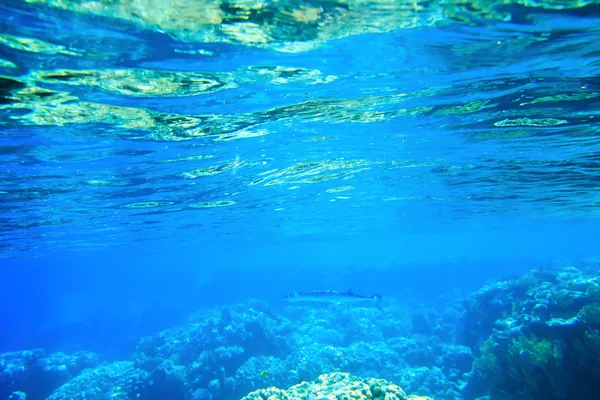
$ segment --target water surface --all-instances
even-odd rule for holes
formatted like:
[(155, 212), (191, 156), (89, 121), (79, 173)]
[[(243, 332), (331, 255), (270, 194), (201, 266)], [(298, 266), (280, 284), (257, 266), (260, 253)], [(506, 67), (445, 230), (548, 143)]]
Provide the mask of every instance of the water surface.
[(596, 2), (463, 1), (459, 2), (357, 1), (194, 1), (178, 2), (118, 1), (94, 2), (29, 0), (4, 2), (1, 8), (0, 59), (1, 86), (0, 147), (0, 238), (3, 257), (44, 255), (49, 253), (161, 243), (176, 245), (262, 238), (266, 241), (337, 240), (438, 231), (460, 225), (480, 229), (540, 221), (597, 221), (600, 179), (600, 143), (598, 131), (599, 15)]

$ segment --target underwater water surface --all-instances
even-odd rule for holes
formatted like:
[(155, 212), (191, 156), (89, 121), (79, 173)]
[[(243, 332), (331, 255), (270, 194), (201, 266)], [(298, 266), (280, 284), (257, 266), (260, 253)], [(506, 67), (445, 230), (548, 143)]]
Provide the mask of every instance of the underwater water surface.
[(407, 398), (411, 393), (436, 399), (600, 399), (600, 281), (597, 277), (600, 236), (600, 5), (599, 1), (440, 0), (180, 0), (4, 0), (0, 8), (0, 399), (268, 399)]

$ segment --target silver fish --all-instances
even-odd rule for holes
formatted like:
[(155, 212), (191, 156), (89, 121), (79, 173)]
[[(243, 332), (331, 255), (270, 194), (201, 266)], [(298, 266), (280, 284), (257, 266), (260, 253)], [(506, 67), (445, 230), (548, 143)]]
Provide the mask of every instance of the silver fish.
[(379, 306), (382, 298), (378, 293), (372, 296), (365, 296), (356, 294), (352, 292), (352, 288), (344, 292), (332, 290), (328, 290), (304, 292), (297, 292), (277, 298), (278, 300), (296, 303), (319, 303), (342, 304), (349, 304), (372, 305)]

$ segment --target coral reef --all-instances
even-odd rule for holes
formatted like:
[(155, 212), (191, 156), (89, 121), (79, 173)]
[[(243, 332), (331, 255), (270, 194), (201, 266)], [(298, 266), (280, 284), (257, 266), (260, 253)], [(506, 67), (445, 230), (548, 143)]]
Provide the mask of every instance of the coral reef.
[(227, 398), (236, 392), (235, 378), (236, 372), (251, 357), (281, 356), (292, 351), (285, 336), (291, 329), (290, 322), (281, 317), (272, 314), (264, 303), (253, 302), (248, 305), (222, 308), (220, 314), (215, 310), (207, 310), (192, 317), (189, 325), (167, 330), (141, 340), (133, 357), (136, 366), (149, 372), (154, 381), (163, 382), (170, 387), (170, 393), (176, 393), (180, 397), (195, 393), (208, 392), (216, 398)]
[(313, 307), (293, 305), (280, 308), (257, 301), (200, 311), (190, 317), (188, 323), (142, 338), (130, 360), (100, 364), (98, 355), (82, 352), (71, 355), (60, 353), (48, 355), (42, 349), (0, 355), (0, 399), (88, 399), (92, 398), (143, 399), (222, 400), (235, 398), (256, 399), (346, 398), (415, 399), (424, 397), (406, 396), (402, 390), (442, 400), (473, 399), (592, 398), (600, 389), (600, 282), (593, 264), (579, 268), (565, 267), (549, 270), (534, 270), (521, 277), (491, 282), (465, 299), (455, 295), (427, 305), (423, 300), (388, 299), (380, 308), (342, 307), (337, 306)]
[(600, 390), (600, 360), (597, 356), (600, 351), (600, 297), (598, 293), (600, 282), (594, 267), (590, 266), (581, 268), (565, 267), (553, 270), (535, 270), (518, 279), (498, 281), (486, 286), (477, 292), (466, 302), (467, 306), (460, 323), (462, 334), (460, 338), (477, 356), (464, 391), (464, 397), (468, 399), (489, 394), (495, 399), (522, 399), (539, 398), (552, 399), (575, 398), (593, 398)]
[(312, 382), (304, 382), (284, 390), (273, 387), (259, 390), (251, 393), (247, 396), (242, 398), (242, 400), (288, 400), (329, 399), (333, 400), (342, 399), (369, 399), (404, 400), (408, 398), (402, 389), (398, 386), (381, 379), (361, 379), (350, 375), (346, 373), (332, 373), (322, 375)]
[(157, 391), (153, 386), (153, 382), (148, 380), (148, 374), (145, 372), (134, 367), (132, 362), (117, 362), (112, 364), (104, 365), (94, 369), (88, 369), (84, 371), (79, 375), (57, 389), (52, 395), (48, 397), (48, 400), (71, 400), (102, 399), (107, 398), (119, 400), (123, 400), (139, 398), (148, 398), (145, 396), (151, 392), (160, 393), (160, 387)]
[(67, 355), (63, 353), (56, 353), (49, 355), (41, 349), (0, 354), (0, 399), (6, 399), (10, 397), (16, 399), (24, 397), (26, 393), (28, 400), (45, 399), (55, 389), (79, 374), (83, 369), (96, 366), (99, 362), (99, 358), (96, 354), (87, 352), (79, 352), (73, 355)]
[[(450, 373), (457, 382), (465, 368), (464, 351), (433, 336), (412, 333), (413, 319), (406, 305), (391, 299), (383, 309), (351, 308), (334, 306), (322, 308), (300, 307), (292, 306), (276, 311), (265, 303), (254, 301), (222, 308), (202, 310), (190, 317), (187, 325), (172, 328), (141, 339), (130, 361), (98, 365), (56, 383), (48, 391), (53, 399), (82, 398), (130, 398), (219, 399), (240, 398), (250, 392), (273, 386), (288, 387), (303, 381), (311, 381), (323, 374), (343, 371), (356, 376), (377, 378), (401, 382), (413, 391), (443, 399), (455, 399), (457, 384), (450, 381), (445, 374)], [(436, 326), (441, 314), (430, 308), (427, 314), (432, 318), (431, 327)], [(14, 386), (7, 393), (15, 392), (22, 388)], [(23, 389), (29, 398), (29, 391)]]

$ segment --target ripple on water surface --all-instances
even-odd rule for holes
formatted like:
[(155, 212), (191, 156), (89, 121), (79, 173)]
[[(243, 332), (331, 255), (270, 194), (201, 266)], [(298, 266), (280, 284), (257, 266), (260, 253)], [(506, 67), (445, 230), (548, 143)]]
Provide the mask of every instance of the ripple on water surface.
[[(133, 0), (65, 1), (29, 0), (2, 6), (15, 20), (0, 35), (0, 183), (0, 245), (11, 252), (50, 244), (59, 250), (65, 232), (76, 228), (89, 237), (99, 236), (111, 225), (111, 246), (127, 231), (141, 232), (151, 225), (182, 233), (186, 226), (203, 227), (202, 236), (264, 232), (293, 237), (321, 233), (341, 236), (398, 226), (407, 220), (445, 221), (494, 215), (533, 218), (597, 218), (600, 168), (599, 90), (600, 58), (597, 48), (600, 29), (593, 12), (599, 1), (406, 1), (389, 0), (277, 1), (165, 1)], [(77, 21), (78, 31), (64, 29)]]

